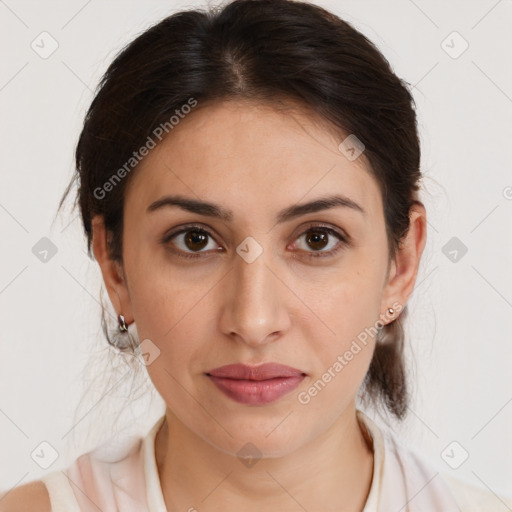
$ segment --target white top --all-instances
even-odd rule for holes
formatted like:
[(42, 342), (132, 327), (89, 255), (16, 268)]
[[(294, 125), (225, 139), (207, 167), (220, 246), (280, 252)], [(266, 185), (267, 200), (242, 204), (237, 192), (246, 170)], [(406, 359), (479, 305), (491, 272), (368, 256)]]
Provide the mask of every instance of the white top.
[[(156, 435), (165, 418), (164, 414), (157, 421), (145, 437), (132, 438), (128, 444), (123, 445), (112, 440), (98, 449), (80, 456), (65, 471), (56, 471), (43, 476), (41, 480), (46, 484), (50, 497), (53, 512), (155, 512), (167, 512), (164, 501), (155, 456), (154, 442)], [(367, 429), (373, 440), (374, 460), (374, 472), (368, 499), (362, 512), (512, 512), (512, 498), (494, 494), (492, 491), (474, 486), (436, 469), (427, 461), (412, 450), (399, 444), (389, 429), (381, 429), (362, 411), (356, 410), (357, 418)]]

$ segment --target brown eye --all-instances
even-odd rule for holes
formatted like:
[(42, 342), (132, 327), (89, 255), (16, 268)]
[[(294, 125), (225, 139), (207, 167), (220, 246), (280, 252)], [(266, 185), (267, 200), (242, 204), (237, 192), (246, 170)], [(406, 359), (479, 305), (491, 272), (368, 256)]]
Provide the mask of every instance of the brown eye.
[(303, 244), (299, 244), (299, 248), (305, 252), (309, 253), (308, 256), (315, 257), (332, 256), (338, 252), (342, 247), (348, 243), (346, 237), (332, 228), (321, 226), (313, 226), (302, 233), (296, 240), (303, 240)]
[(328, 234), (324, 231), (314, 230), (310, 230), (308, 236), (306, 236), (306, 242), (310, 247), (316, 251), (326, 248), (325, 247), (328, 243)]
[(185, 233), (184, 242), (187, 247), (188, 248), (194, 251), (200, 250), (204, 248), (207, 244), (208, 238), (209, 235), (201, 231), (194, 230), (192, 231), (188, 231)]
[(211, 249), (215, 250), (217, 246), (214, 242), (213, 237), (210, 232), (202, 228), (194, 226), (186, 226), (178, 230), (164, 236), (161, 241), (162, 244), (169, 247), (171, 251), (179, 256), (190, 258), (201, 257), (202, 253), (211, 252), (203, 249), (208, 248), (208, 244), (213, 241)]

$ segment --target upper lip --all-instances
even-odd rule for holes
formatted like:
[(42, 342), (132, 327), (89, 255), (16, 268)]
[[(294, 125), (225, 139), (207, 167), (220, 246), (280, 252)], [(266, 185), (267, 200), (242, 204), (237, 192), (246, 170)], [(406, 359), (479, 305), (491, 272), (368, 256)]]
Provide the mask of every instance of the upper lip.
[(305, 373), (298, 369), (276, 363), (266, 363), (256, 366), (251, 366), (243, 364), (231, 364), (219, 367), (209, 371), (207, 375), (218, 377), (245, 380), (253, 380), (258, 381), (281, 377), (291, 377), (305, 375)]

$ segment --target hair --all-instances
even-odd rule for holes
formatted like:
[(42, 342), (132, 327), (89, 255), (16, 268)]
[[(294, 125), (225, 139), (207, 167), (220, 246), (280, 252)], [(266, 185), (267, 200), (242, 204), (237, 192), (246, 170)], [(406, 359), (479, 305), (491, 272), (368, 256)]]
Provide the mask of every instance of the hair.
[[(389, 63), (372, 42), (350, 24), (321, 7), (300, 1), (284, 0), (235, 0), (222, 6), (187, 10), (172, 14), (144, 31), (118, 53), (103, 76), (86, 115), (75, 153), (76, 170), (59, 204), (59, 211), (74, 183), (78, 185), (74, 206), (79, 205), (90, 258), (92, 239), (91, 221), (94, 215), (102, 215), (105, 224), (111, 257), (122, 264), (123, 207), (126, 188), (137, 169), (135, 153), (164, 130), (170, 134), (177, 114), (189, 112), (193, 101), (201, 106), (222, 101), (245, 100), (264, 105), (277, 105), (279, 101), (292, 103), (315, 113), (342, 138), (353, 133), (364, 145), (364, 156), (368, 170), (378, 183), (382, 196), (390, 261), (394, 258), (409, 228), (409, 211), (416, 202), (420, 178), (420, 151), (414, 100), (405, 82), (394, 74)], [(405, 418), (409, 397), (404, 358), (404, 322), (408, 313), (405, 305), (399, 317), (379, 330), (375, 351), (362, 386), (363, 394), (377, 408), (383, 406), (399, 420)], [(109, 336), (102, 304), (102, 328), (109, 344), (119, 346)]]

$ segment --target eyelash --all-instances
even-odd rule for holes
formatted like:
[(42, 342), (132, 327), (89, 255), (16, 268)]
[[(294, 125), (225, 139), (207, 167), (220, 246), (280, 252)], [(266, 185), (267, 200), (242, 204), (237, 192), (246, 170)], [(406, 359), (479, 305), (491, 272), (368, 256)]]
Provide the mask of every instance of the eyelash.
[[(335, 249), (323, 252), (322, 251), (312, 252), (306, 251), (309, 253), (307, 257), (313, 258), (324, 257), (331, 257), (335, 255), (346, 246), (350, 244), (350, 237), (341, 233), (334, 229), (321, 224), (314, 224), (309, 226), (295, 239), (298, 239), (310, 231), (314, 231), (315, 227), (319, 231), (324, 231), (338, 238), (340, 242)], [(215, 239), (209, 231), (198, 225), (193, 224), (184, 226), (177, 231), (172, 232), (163, 236), (160, 242), (164, 245), (167, 245), (172, 239), (178, 235), (191, 231), (195, 231), (208, 236), (213, 239)], [(180, 257), (187, 258), (197, 258), (201, 257), (202, 252), (194, 253), (190, 253), (184, 252), (179, 249), (171, 251)]]

